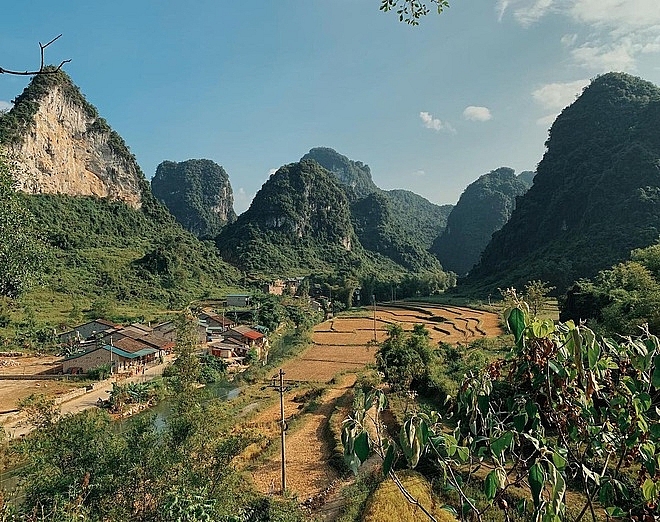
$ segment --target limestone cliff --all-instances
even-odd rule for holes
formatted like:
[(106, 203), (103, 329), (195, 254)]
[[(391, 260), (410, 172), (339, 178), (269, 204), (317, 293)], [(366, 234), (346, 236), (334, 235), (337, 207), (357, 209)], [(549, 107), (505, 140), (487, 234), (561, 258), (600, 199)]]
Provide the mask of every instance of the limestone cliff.
[(140, 208), (146, 184), (143, 174), (121, 137), (110, 128), (94, 107), (90, 105), (65, 73), (59, 71), (53, 74), (36, 76), (15, 101), (12, 110), (0, 117), (0, 141), (15, 164), (15, 175), (19, 190), (34, 194), (41, 193), (96, 196), (113, 200), (121, 200), (135, 208)]

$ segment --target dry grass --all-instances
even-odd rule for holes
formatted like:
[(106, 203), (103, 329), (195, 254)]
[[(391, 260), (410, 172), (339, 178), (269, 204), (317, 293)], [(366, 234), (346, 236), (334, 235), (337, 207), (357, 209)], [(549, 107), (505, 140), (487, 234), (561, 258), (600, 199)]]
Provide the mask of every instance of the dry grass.
[[(416, 506), (407, 502), (401, 491), (392, 480), (386, 479), (378, 487), (371, 496), (367, 504), (362, 520), (364, 522), (412, 522), (426, 519), (426, 515)], [(400, 479), (406, 490), (428, 511), (440, 522), (452, 522), (458, 520), (448, 512), (442, 509), (440, 504), (434, 497), (429, 483), (420, 474), (413, 472), (405, 472), (400, 474)]]

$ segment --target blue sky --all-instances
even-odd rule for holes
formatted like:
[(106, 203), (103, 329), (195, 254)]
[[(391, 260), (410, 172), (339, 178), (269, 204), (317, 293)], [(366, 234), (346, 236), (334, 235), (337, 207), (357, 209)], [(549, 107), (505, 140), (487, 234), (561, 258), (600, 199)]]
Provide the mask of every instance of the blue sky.
[[(117, 0), (110, 2), (31, 0), (2, 6), (4, 25), (0, 35), (0, 67), (22, 70), (38, 66), (39, 44), (63, 32), (63, 37), (47, 50), (47, 63), (71, 59), (64, 69), (115, 130), (123, 136), (149, 179), (161, 161), (209, 158), (224, 166), (231, 179), (237, 212), (242, 212), (274, 168), (297, 160), (313, 146), (327, 146), (370, 165), (375, 183), (383, 189), (402, 188), (411, 190), (438, 204), (455, 203), (465, 187), (480, 175), (501, 166), (530, 171), (541, 160), (550, 123), (595, 75), (612, 70), (629, 72), (660, 85), (660, 8), (657, 0), (454, 0), (444, 14), (427, 16), (418, 28), (399, 23), (394, 14), (381, 14), (378, 0), (187, 1)], [(0, 108), (6, 107), (28, 82), (25, 78), (0, 75)]]

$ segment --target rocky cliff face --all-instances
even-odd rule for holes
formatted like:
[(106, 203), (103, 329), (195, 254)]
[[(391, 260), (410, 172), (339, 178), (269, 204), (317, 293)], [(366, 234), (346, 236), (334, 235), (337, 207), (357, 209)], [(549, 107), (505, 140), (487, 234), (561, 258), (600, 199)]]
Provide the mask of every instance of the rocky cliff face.
[(36, 76), (22, 94), (17, 98), (11, 111), (0, 118), (0, 144), (4, 146), (15, 165), (14, 171), (19, 190), (34, 194), (41, 193), (79, 195), (88, 195), (123, 201), (136, 209), (141, 206), (145, 180), (134, 158), (119, 135), (112, 130), (94, 107), (90, 105), (65, 73), (59, 70), (56, 74)]

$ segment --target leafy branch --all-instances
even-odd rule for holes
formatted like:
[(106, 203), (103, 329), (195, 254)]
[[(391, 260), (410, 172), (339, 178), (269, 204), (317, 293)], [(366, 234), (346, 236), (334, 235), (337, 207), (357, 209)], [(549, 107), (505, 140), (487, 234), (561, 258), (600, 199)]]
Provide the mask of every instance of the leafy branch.
[[(418, 25), (421, 18), (429, 14), (430, 10), (426, 2), (418, 0), (388, 0), (381, 0), (380, 10), (386, 12), (396, 9), (399, 20), (413, 26)], [(429, 4), (436, 4), (437, 11), (440, 15), (449, 5), (448, 0), (430, 0)]]

